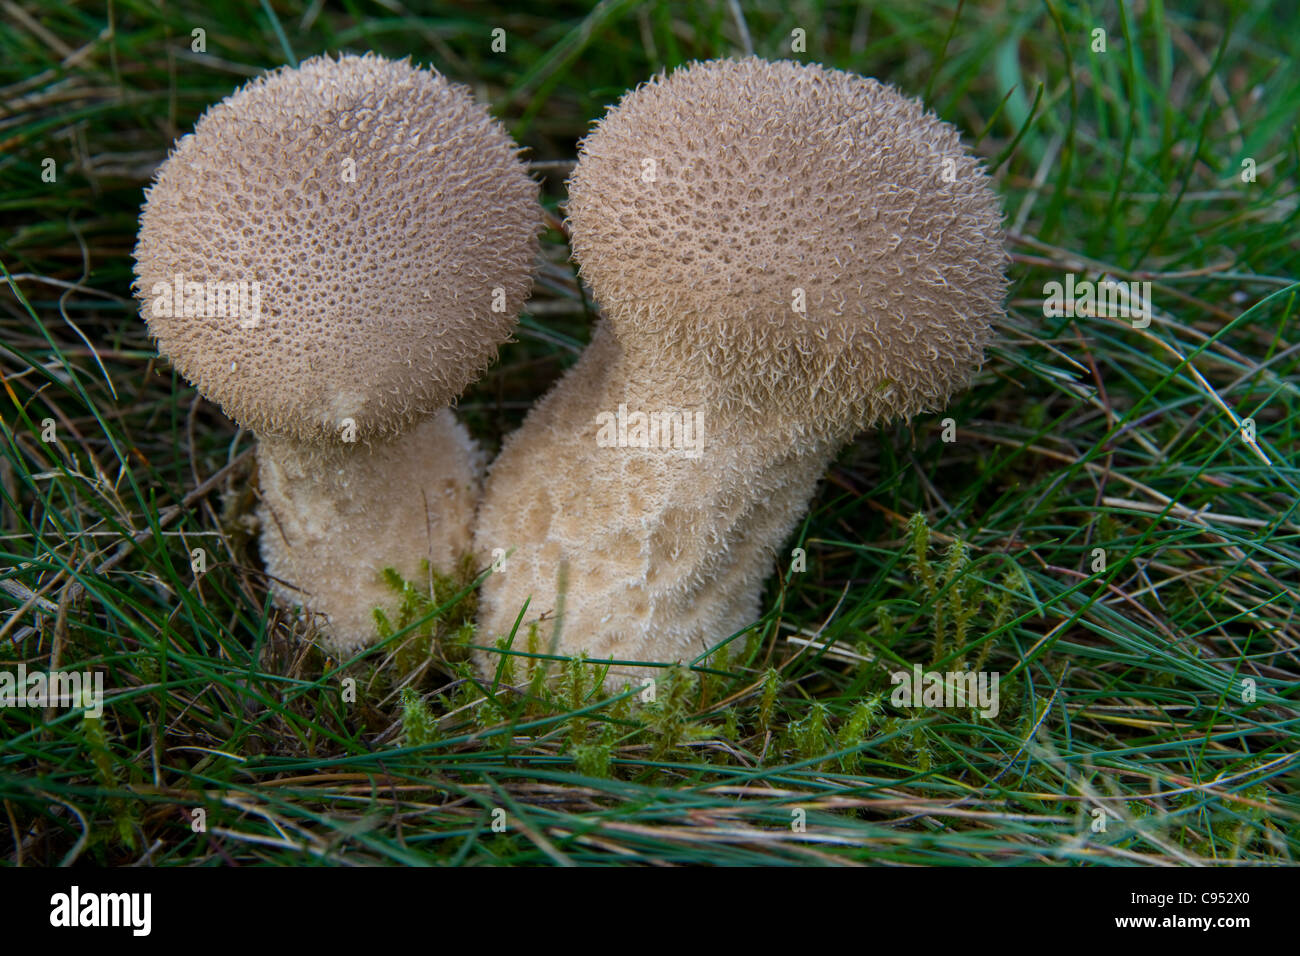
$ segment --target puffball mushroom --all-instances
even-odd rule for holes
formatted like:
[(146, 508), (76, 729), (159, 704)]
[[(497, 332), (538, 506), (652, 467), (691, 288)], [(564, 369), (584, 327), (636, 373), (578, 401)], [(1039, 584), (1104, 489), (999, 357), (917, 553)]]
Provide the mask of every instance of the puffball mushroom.
[(345, 654), (376, 638), (375, 608), (394, 614), (399, 599), (381, 578), (391, 566), (408, 581), (420, 582), (422, 561), (449, 572), (471, 543), (470, 526), (480, 487), (484, 456), (447, 407), (493, 360), (529, 293), (542, 218), (537, 189), (505, 129), (467, 93), (435, 72), (371, 55), (316, 58), (260, 76), (208, 110), (174, 148), (147, 193), (136, 252), (136, 295), (161, 353), (210, 400), (259, 437), (262, 552), (277, 600), (318, 617), (328, 649)]
[[(748, 59), (695, 63), (627, 93), (582, 143), (567, 206), (574, 256), (604, 315), (583, 355), (507, 441), (489, 473), (475, 533), (479, 553), (514, 550), (480, 592), (480, 643), (510, 632), (527, 600), (521, 635), (536, 622), (544, 651), (556, 637), (556, 609), (564, 608), (555, 646), (560, 653), (626, 661), (688, 662), (758, 618), (763, 581), (778, 563), (778, 550), (807, 511), (816, 484), (840, 449), (862, 429), (937, 408), (977, 370), (1006, 290), (1001, 211), (989, 178), (951, 127), (885, 84), (822, 66)], [(650, 674), (650, 669), (614, 667), (616, 678)], [(561, 564), (567, 565), (565, 600), (556, 594)]]

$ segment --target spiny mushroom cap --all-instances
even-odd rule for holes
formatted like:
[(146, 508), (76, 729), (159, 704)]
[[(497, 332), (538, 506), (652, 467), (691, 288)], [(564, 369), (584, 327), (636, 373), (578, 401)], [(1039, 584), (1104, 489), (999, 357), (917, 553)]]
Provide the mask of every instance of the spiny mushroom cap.
[[(528, 293), (541, 224), (538, 191), (507, 132), (469, 93), (433, 71), (369, 55), (316, 58), (257, 78), (208, 111), (176, 145), (147, 194), (136, 255), (136, 288), (150, 330), (173, 365), (231, 417), (257, 433), (318, 445), (389, 438), (451, 401), (486, 368), (507, 336)], [(177, 302), (157, 307), (179, 274), (185, 283), (205, 283), (203, 315), (187, 315)], [(233, 317), (211, 290), (248, 281), (247, 307)], [(253, 313), (253, 289), (260, 291), (260, 314)]]
[(915, 101), (872, 79), (815, 65), (747, 59), (697, 62), (630, 91), (585, 138), (569, 187), (568, 216), (575, 260), (622, 342), (636, 349), (659, 349), (672, 356), (667, 365), (705, 371), (725, 382), (726, 401), (770, 417), (774, 411), (796, 431), (838, 440), (881, 420), (938, 407), (979, 367), (994, 318), (1002, 314), (1005, 259), (999, 202), (983, 169), (963, 148), (957, 131)]

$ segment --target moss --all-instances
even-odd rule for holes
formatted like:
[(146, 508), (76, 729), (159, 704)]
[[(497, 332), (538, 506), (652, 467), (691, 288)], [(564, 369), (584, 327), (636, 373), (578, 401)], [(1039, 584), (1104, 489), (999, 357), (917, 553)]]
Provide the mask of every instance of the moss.
[(669, 669), (658, 683), (656, 700), (645, 707), (646, 726), (652, 747), (653, 760), (661, 760), (677, 747), (685, 735), (699, 686), (699, 678), (695, 673), (677, 664)]
[(437, 720), (417, 691), (409, 687), (402, 690), (401, 695), (403, 742), (405, 746), (419, 746), (440, 739)]
[[(104, 716), (96, 717), (83, 715), (80, 725), (84, 748), (88, 751), (95, 778), (100, 786), (106, 790), (118, 790), (121, 782), (109, 745)], [(107, 801), (117, 838), (132, 851), (139, 849), (136, 838), (137, 822), (134, 815), (139, 805), (136, 801), (129, 802), (120, 797), (110, 796)]]

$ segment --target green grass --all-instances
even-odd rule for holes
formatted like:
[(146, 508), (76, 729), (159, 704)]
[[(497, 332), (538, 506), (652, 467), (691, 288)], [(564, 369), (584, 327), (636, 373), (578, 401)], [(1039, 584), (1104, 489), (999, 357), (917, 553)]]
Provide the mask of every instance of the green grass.
[[(0, 852), (7, 863), (821, 863), (1293, 863), (1300, 854), (1300, 640), (1298, 140), (1300, 15), (1293, 4), (1064, 3), (855, 5), (763, 2), (560, 4), (543, 14), (480, 6), (261, 4), (19, 3), (0, 29), (0, 256), (7, 278), (0, 317), (0, 666), (103, 671), (109, 698), (100, 722), (72, 710), (0, 709)], [(355, 661), (325, 660), (269, 601), (255, 548), (252, 442), (156, 357), (130, 298), (131, 253), (144, 184), (171, 144), (207, 106), (259, 71), (330, 49), (412, 56), (476, 87), (530, 153), (556, 216), (577, 139), (620, 93), (666, 65), (745, 51), (786, 57), (792, 29), (807, 30), (807, 59), (887, 79), (958, 125), (990, 166), (1004, 198), (1013, 260), (1009, 315), (984, 372), (945, 412), (862, 436), (832, 468), (799, 535), (808, 570), (776, 556), (763, 617), (714, 656), (665, 673), (654, 702), (596, 693), (594, 665), (545, 659), (521, 632), (496, 682), (469, 677), (473, 588), (446, 581), (435, 595), (415, 595), (383, 644)], [(594, 318), (558, 230), (548, 232), (537, 294), (500, 362), (459, 406), (475, 435), (494, 448), (585, 343)], [(917, 663), (952, 670), (963, 661), (1001, 674), (1000, 714), (893, 705), (888, 672)], [(1156, 313), (1149, 329), (1102, 317), (1045, 318), (1042, 285), (1065, 274), (1152, 281)], [(507, 30), (507, 52), (490, 52), (492, 28)], [(190, 53), (191, 30), (202, 27), (207, 53)], [(1092, 52), (1093, 28), (1106, 29), (1107, 52)], [(209, 560), (196, 577), (189, 554), (202, 546)], [(56, 161), (57, 181), (42, 181), (44, 158)]]

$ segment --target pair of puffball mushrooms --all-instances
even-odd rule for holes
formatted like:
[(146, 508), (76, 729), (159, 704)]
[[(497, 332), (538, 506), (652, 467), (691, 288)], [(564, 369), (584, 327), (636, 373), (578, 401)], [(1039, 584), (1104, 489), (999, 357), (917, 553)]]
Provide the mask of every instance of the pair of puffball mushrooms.
[[(484, 568), (493, 553), (511, 555), (480, 587), (478, 645), (538, 623), (542, 651), (624, 661), (688, 661), (756, 620), (764, 581), (834, 456), (863, 428), (940, 407), (977, 370), (1007, 289), (1000, 207), (985, 171), (963, 148), (956, 130), (884, 84), (820, 65), (745, 59), (695, 63), (629, 91), (582, 142), (566, 205), (573, 255), (604, 314), (586, 351), (508, 439), (483, 481), (485, 455), (447, 407), (490, 363), (529, 295), (543, 217), (536, 186), (503, 126), (439, 73), (369, 55), (318, 58), (259, 77), (210, 109), (175, 147), (148, 191), (136, 251), (137, 293), (160, 352), (210, 400), (259, 437), (261, 549), (277, 601), (316, 616), (326, 648), (345, 655), (376, 641), (375, 608), (392, 615), (399, 600), (380, 577), (386, 566), (417, 582), (423, 565), (449, 570), (467, 552)], [(600, 443), (601, 416), (620, 411), (702, 413), (701, 454)], [(261, 283), (257, 323), (201, 313), (206, 288), (241, 281)], [(169, 308), (151, 290), (203, 283)], [(610, 683), (651, 671), (613, 667)], [(490, 674), (497, 656), (482, 654), (478, 665)]]

